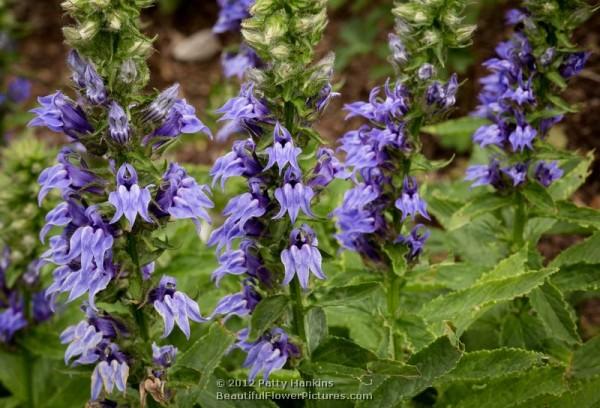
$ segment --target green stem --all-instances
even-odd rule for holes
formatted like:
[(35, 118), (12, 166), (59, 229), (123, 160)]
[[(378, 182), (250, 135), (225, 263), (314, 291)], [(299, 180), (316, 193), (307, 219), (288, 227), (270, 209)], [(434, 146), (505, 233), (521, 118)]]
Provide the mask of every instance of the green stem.
[(392, 271), (388, 272), (387, 287), (387, 297), (388, 321), (390, 333), (391, 345), (392, 359), (396, 360), (397, 354), (397, 349), (395, 332), (394, 328), (396, 319), (396, 312), (398, 308), (398, 301), (399, 295), (398, 291), (399, 287), (399, 280), (397, 275)]
[(516, 249), (520, 248), (524, 242), (524, 230), (527, 219), (525, 211), (525, 205), (523, 197), (519, 192), (516, 196), (517, 200), (517, 205), (515, 210), (515, 214), (513, 224), (513, 244)]
[(31, 408), (35, 407), (34, 402), (33, 377), (33, 357), (28, 349), (25, 346), (23, 349), (23, 359), (25, 375), (25, 379), (26, 383), (25, 386), (27, 397), (27, 407)]
[[(290, 284), (290, 294), (292, 302), (293, 324), (293, 328), (296, 335), (302, 339), (306, 347), (304, 349), (308, 357), (310, 357), (310, 353), (308, 345), (308, 341), (305, 323), (303, 295), (298, 277), (296, 275)], [(316, 407), (315, 401), (311, 399), (307, 399), (304, 405), (308, 408)], [(312, 380), (312, 376), (301, 372), (303, 380), (310, 383)], [(304, 388), (310, 393), (315, 393), (315, 386), (310, 385)]]

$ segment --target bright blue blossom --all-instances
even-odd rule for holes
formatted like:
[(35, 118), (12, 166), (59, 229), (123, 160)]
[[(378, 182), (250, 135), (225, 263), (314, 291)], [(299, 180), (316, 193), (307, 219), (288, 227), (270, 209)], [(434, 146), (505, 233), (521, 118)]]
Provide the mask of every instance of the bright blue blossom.
[(131, 130), (127, 116), (127, 115), (121, 106), (116, 102), (112, 101), (110, 105), (109, 113), (108, 118), (109, 129), (109, 133), (112, 139), (118, 143), (123, 145), (127, 143), (131, 136)]
[(31, 92), (31, 82), (26, 79), (21, 77), (17, 77), (11, 81), (8, 85), (7, 94), (8, 99), (14, 103), (22, 103), (29, 99)]
[(285, 269), (285, 275), (282, 284), (287, 286), (296, 275), (298, 277), (301, 287), (305, 289), (308, 287), (309, 276), (311, 272), (317, 279), (326, 279), (321, 267), (322, 257), (318, 248), (318, 240), (313, 230), (308, 225), (304, 224), (300, 227), (293, 230), (290, 235), (290, 246), (282, 251), (280, 257)]
[(498, 161), (492, 160), (489, 165), (473, 165), (467, 168), (465, 180), (470, 181), (474, 181), (471, 187), (475, 187), (485, 185), (491, 185), (496, 187), (500, 186), (501, 181), (500, 168)]
[(590, 52), (576, 52), (568, 55), (563, 63), (560, 68), (560, 72), (562, 76), (568, 79), (573, 77), (579, 74), (583, 69), (588, 59), (591, 54)]
[(335, 179), (346, 179), (350, 177), (350, 172), (345, 167), (343, 163), (339, 161), (335, 155), (333, 149), (322, 147), (317, 152), (317, 163), (313, 171), (313, 175), (309, 180), (308, 185), (314, 188), (317, 187), (323, 188), (330, 184)]
[(225, 320), (235, 315), (241, 317), (247, 316), (253, 312), (255, 308), (262, 298), (253, 286), (246, 282), (240, 292), (225, 296), (218, 303), (210, 317), (211, 319), (220, 315), (224, 316)]
[(268, 162), (263, 171), (271, 168), (274, 164), (278, 165), (280, 175), (286, 165), (289, 165), (291, 169), (298, 173), (301, 172), (297, 159), (301, 152), (300, 148), (294, 146), (293, 140), (291, 134), (278, 122), (277, 122), (274, 129), (274, 141), (273, 145), (265, 149), (265, 150), (269, 157)]
[(216, 137), (218, 141), (222, 141), (228, 138), (231, 134), (245, 130), (252, 134), (259, 134), (261, 131), (259, 124), (264, 122), (268, 122), (270, 111), (263, 100), (258, 99), (254, 94), (254, 84), (249, 82), (241, 86), (239, 95), (227, 101), (217, 112), (222, 115), (218, 121), (229, 121), (218, 133)]
[(38, 98), (38, 101), (41, 106), (30, 111), (37, 116), (29, 122), (27, 126), (44, 126), (55, 132), (63, 133), (75, 140), (81, 136), (94, 130), (88, 121), (84, 112), (78, 105), (67, 97), (62, 92), (58, 91), (56, 93), (46, 96)]
[(305, 185), (290, 172), (288, 171), (286, 175), (286, 180), (284, 185), (276, 189), (274, 195), (280, 206), (280, 210), (272, 219), (276, 219), (282, 218), (287, 212), (291, 220), (294, 224), (300, 211), (300, 210), (306, 215), (310, 217), (315, 217), (311, 209), (311, 202), (315, 194), (310, 186)]
[(225, 182), (231, 177), (237, 176), (252, 177), (256, 175), (263, 170), (255, 152), (256, 146), (253, 140), (250, 137), (249, 139), (236, 141), (233, 144), (232, 151), (217, 159), (211, 170), (210, 174), (213, 179), (212, 183), (213, 187), (220, 180), (222, 189), (224, 189)]
[(287, 334), (280, 328), (273, 328), (262, 336), (256, 341), (251, 343), (247, 341), (248, 334), (248, 330), (244, 329), (238, 333), (238, 342), (234, 345), (246, 352), (247, 356), (243, 366), (250, 369), (248, 377), (252, 382), (261, 371), (266, 382), (270, 373), (283, 367), (289, 358), (299, 357), (300, 353), (298, 347), (289, 341)]
[(160, 137), (169, 137), (171, 138), (179, 136), (181, 134), (192, 134), (202, 132), (212, 138), (211, 130), (197, 118), (195, 108), (187, 103), (185, 99), (177, 99), (168, 112), (166, 117), (162, 125), (154, 131), (153, 135)]
[(371, 91), (368, 102), (364, 102), (360, 101), (345, 105), (344, 109), (349, 112), (346, 118), (351, 118), (357, 116), (361, 116), (369, 120), (377, 122), (389, 122), (395, 119), (398, 119), (408, 112), (408, 91), (401, 83), (397, 83), (393, 90), (388, 79), (383, 89), (385, 98), (380, 97), (381, 87), (376, 87)]
[(253, 49), (244, 44), (242, 44), (237, 52), (224, 52), (221, 58), (221, 62), (224, 74), (228, 78), (235, 76), (242, 80), (247, 71), (252, 68), (258, 67), (261, 63), (260, 59)]
[(419, 233), (422, 228), (425, 227), (421, 224), (417, 224), (411, 231), (407, 236), (400, 235), (396, 240), (397, 243), (401, 243), (407, 246), (409, 250), (407, 257), (410, 260), (416, 259), (422, 252), (424, 247), (425, 242), (430, 234), (429, 230), (422, 234)]
[(220, 8), (218, 19), (212, 30), (216, 33), (223, 33), (229, 31), (238, 31), (242, 21), (250, 16), (249, 10), (256, 0), (217, 0)]
[(153, 362), (157, 365), (161, 367), (166, 368), (170, 367), (175, 361), (178, 350), (175, 346), (170, 345), (160, 346), (153, 342), (152, 345), (152, 354)]
[(555, 161), (549, 162), (539, 161), (536, 165), (534, 169), (534, 176), (539, 183), (546, 187), (550, 186), (553, 182), (561, 178), (564, 174), (563, 170), (559, 168), (558, 163)]
[(340, 231), (336, 236), (342, 245), (347, 248), (353, 250), (357, 250), (356, 242), (362, 235), (374, 233), (377, 229), (377, 216), (375, 213), (376, 209), (372, 204), (379, 196), (379, 192), (372, 186), (364, 184), (359, 184), (344, 193), (342, 205), (334, 210), (333, 214), (336, 218), (338, 229)]
[(401, 196), (395, 201), (395, 207), (401, 211), (403, 220), (409, 216), (414, 219), (416, 215), (420, 215), (426, 219), (430, 219), (426, 209), (426, 204), (419, 195), (418, 190), (418, 185), (416, 181), (413, 177), (404, 177)]
[(132, 228), (138, 215), (147, 222), (152, 222), (148, 210), (151, 199), (151, 194), (148, 186), (141, 188), (138, 184), (138, 178), (136, 170), (130, 165), (126, 163), (119, 168), (117, 175), (117, 190), (110, 193), (108, 202), (115, 208), (115, 213), (110, 222), (111, 224), (117, 222), (124, 216), (128, 221)]
[(144, 109), (144, 114), (142, 118), (142, 122), (148, 122), (161, 123), (169, 113), (176, 102), (179, 91), (179, 84), (176, 83), (163, 91)]
[(15, 333), (27, 326), (27, 321), (24, 314), (23, 305), (21, 300), (14, 300), (10, 302), (9, 307), (2, 311), (0, 311), (0, 343), (7, 343), (11, 341)]
[(190, 334), (190, 329), (189, 320), (197, 322), (204, 322), (207, 320), (201, 316), (198, 304), (182, 292), (176, 290), (176, 279), (168, 276), (163, 276), (160, 281), (159, 285), (150, 292), (149, 298), (155, 309), (162, 318), (164, 322), (164, 328), (163, 337), (167, 337), (172, 331), (176, 323), (189, 340)]

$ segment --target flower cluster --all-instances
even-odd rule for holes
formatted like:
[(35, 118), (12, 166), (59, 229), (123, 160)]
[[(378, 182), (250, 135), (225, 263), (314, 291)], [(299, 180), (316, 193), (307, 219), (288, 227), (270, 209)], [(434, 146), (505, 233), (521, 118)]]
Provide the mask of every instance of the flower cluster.
[(428, 234), (419, 234), (420, 224), (408, 229), (406, 235), (399, 235), (403, 222), (409, 218), (414, 221), (417, 216), (429, 220), (427, 205), (420, 195), (418, 184), (411, 166), (412, 158), (420, 153), (419, 131), (421, 126), (442, 116), (455, 104), (458, 82), (456, 74), (442, 81), (443, 61), (439, 60), (444, 54), (432, 54), (428, 47), (445, 50), (449, 47), (465, 45), (474, 27), (462, 24), (459, 14), (463, 5), (459, 2), (447, 1), (435, 1), (430, 4), (415, 1), (398, 4), (394, 10), (397, 20), (398, 33), (389, 34), (390, 60), (397, 69), (399, 80), (393, 81), (387, 80), (383, 87), (374, 87), (367, 100), (346, 105), (347, 119), (358, 117), (365, 119), (369, 123), (343, 135), (339, 149), (345, 154), (344, 168), (349, 174), (354, 186), (345, 193), (342, 204), (333, 212), (339, 231), (337, 238), (343, 247), (358, 252), (371, 261), (387, 263), (382, 249), (386, 242), (393, 241), (404, 244), (408, 249), (407, 258), (413, 260), (420, 254)]
[[(309, 290), (311, 275), (318, 279), (326, 279), (322, 269), (322, 258), (316, 233), (307, 223), (315, 216), (312, 208), (315, 197), (336, 177), (341, 177), (344, 171), (331, 150), (314, 146), (309, 136), (311, 119), (321, 113), (335, 94), (330, 83), (332, 57), (319, 63), (283, 61), (280, 54), (277, 58), (272, 54), (273, 47), (301, 47), (293, 39), (299, 36), (294, 25), (281, 26), (276, 17), (283, 15), (321, 21), (326, 6), (317, 2), (292, 1), (285, 5), (263, 0), (258, 0), (252, 10), (254, 17), (244, 22), (243, 34), (246, 40), (267, 64), (249, 81), (243, 85), (238, 96), (231, 99), (218, 112), (226, 123), (216, 138), (222, 139), (234, 133), (244, 133), (246, 137), (233, 143), (232, 150), (216, 161), (211, 171), (214, 184), (220, 183), (222, 188), (231, 177), (243, 177), (246, 181), (247, 190), (229, 200), (223, 212), (226, 218), (223, 224), (212, 232), (208, 242), (217, 248), (220, 266), (212, 274), (217, 286), (228, 274), (243, 278), (241, 292), (226, 296), (218, 304), (212, 314), (226, 320), (233, 316), (244, 317), (252, 314), (259, 302), (269, 295), (284, 291), (287, 285), (293, 294)], [(272, 328), (257, 339), (248, 339), (248, 330), (241, 331), (238, 347), (249, 354), (244, 366), (249, 368), (251, 380), (261, 371), (266, 379), (273, 370), (282, 368), (290, 358), (301, 357), (300, 347), (293, 342), (282, 328)], [(289, 30), (289, 38), (282, 34), (274, 39), (278, 44), (271, 47), (253, 34), (272, 30)], [(277, 77), (282, 75), (284, 66), (305, 67), (280, 81)], [(288, 58), (295, 59), (312, 53), (312, 49), (304, 42), (301, 55), (290, 53)], [(314, 149), (317, 161), (312, 164), (302, 160), (302, 155), (309, 153)], [(314, 43), (325, 25), (312, 26)], [(265, 256), (265, 247), (279, 256)], [(306, 104), (293, 106), (292, 101), (303, 100)], [(282, 92), (281, 85), (289, 91)]]
[(546, 34), (541, 41), (540, 32), (547, 29), (532, 18), (529, 12), (517, 9), (507, 12), (507, 23), (515, 28), (513, 35), (508, 41), (501, 42), (496, 48), (496, 55), (483, 64), (492, 73), (481, 79), (482, 88), (479, 97), (479, 105), (475, 114), (492, 122), (482, 126), (473, 134), (473, 142), (492, 151), (489, 164), (471, 166), (467, 170), (466, 180), (473, 181), (473, 186), (490, 185), (499, 190), (518, 188), (533, 180), (546, 188), (564, 174), (558, 162), (536, 158), (535, 146), (543, 142), (552, 126), (562, 120), (562, 114), (557, 110), (546, 84), (550, 81), (562, 82), (576, 75), (583, 69), (589, 53), (568, 50), (546, 42)]
[[(40, 106), (32, 111), (35, 115), (30, 126), (43, 126), (68, 136), (73, 143), (60, 151), (57, 164), (44, 170), (39, 177), (41, 187), (38, 198), (41, 205), (50, 191), (58, 190), (63, 200), (48, 213), (40, 234), (42, 240), (49, 236), (49, 248), (42, 256), (43, 261), (55, 265), (52, 284), (46, 291), (47, 299), (56, 303), (60, 294), (67, 293), (67, 303), (86, 295), (86, 319), (65, 331), (61, 337), (62, 343), (69, 344), (64, 359), (74, 365), (93, 365), (91, 396), (94, 401), (117, 390), (125, 393), (130, 372), (136, 374), (134, 382), (144, 384), (145, 367), (160, 367), (160, 377), (164, 386), (166, 371), (175, 354), (171, 346), (159, 347), (151, 342), (152, 332), (148, 322), (160, 319), (164, 323), (163, 337), (168, 336), (176, 324), (189, 339), (191, 321), (204, 322), (197, 303), (177, 288), (175, 279), (168, 276), (159, 279), (154, 273), (155, 261), (167, 247), (154, 233), (162, 231), (170, 220), (191, 219), (200, 231), (201, 222), (211, 222), (207, 210), (213, 206), (207, 192), (208, 187), (199, 184), (177, 162), (166, 163), (162, 171), (156, 165), (165, 144), (175, 141), (180, 134), (203, 132), (210, 136), (210, 132), (197, 117), (193, 107), (180, 97), (177, 84), (150, 98), (136, 92), (146, 80), (138, 74), (147, 70), (138, 58), (135, 62), (117, 50), (116, 64), (106, 65), (99, 48), (81, 47), (70, 52), (68, 60), (78, 97), (72, 99), (60, 92), (39, 99)], [(132, 309), (133, 313), (106, 313), (99, 304), (98, 298), (105, 303), (122, 301), (123, 307)], [(126, 38), (134, 31), (139, 38), (144, 38), (135, 24), (111, 33)], [(139, 351), (152, 346), (154, 357), (151, 361)], [(124, 5), (123, 13), (131, 11)], [(80, 44), (69, 37), (70, 43)]]

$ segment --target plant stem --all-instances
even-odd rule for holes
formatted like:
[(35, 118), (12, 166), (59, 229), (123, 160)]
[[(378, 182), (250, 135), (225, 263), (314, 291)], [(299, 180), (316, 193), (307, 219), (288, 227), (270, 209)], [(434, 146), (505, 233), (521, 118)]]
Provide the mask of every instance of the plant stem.
[[(304, 308), (302, 288), (301, 287), (297, 275), (290, 283), (290, 294), (292, 301), (293, 327), (296, 335), (301, 338), (306, 346), (304, 350), (309, 358), (310, 356), (310, 351), (308, 345), (308, 341), (305, 323)], [(307, 408), (312, 408), (316, 406), (314, 400), (308, 399), (304, 401)], [(304, 381), (312, 382), (312, 376), (301, 372), (301, 375)], [(304, 388), (310, 393), (315, 393), (315, 388), (312, 384)]]
[(396, 338), (394, 329), (396, 317), (396, 312), (398, 305), (397, 303), (399, 294), (397, 290), (398, 288), (398, 278), (396, 274), (392, 271), (388, 272), (387, 287), (387, 297), (388, 321), (390, 333), (391, 345), (392, 359), (396, 359), (397, 352), (396, 347)]
[(522, 246), (524, 242), (524, 231), (526, 220), (527, 222), (525, 211), (525, 205), (523, 197), (519, 192), (516, 196), (517, 201), (517, 205), (515, 210), (515, 214), (513, 224), (513, 243), (516, 249)]
[(25, 386), (26, 390), (27, 398), (27, 407), (31, 408), (35, 407), (34, 401), (33, 378), (33, 357), (28, 349), (25, 346), (23, 349), (23, 359), (26, 382)]

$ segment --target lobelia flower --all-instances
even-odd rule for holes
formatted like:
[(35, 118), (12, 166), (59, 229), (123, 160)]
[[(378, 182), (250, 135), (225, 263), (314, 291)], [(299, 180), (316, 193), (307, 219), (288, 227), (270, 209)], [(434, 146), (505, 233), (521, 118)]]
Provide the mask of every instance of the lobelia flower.
[(509, 176), (512, 180), (513, 186), (517, 186), (522, 184), (525, 182), (527, 175), (528, 165), (524, 163), (517, 163), (517, 164), (502, 169), (503, 172)]
[(223, 33), (229, 31), (238, 31), (242, 21), (250, 16), (249, 10), (256, 0), (217, 0), (220, 8), (218, 19), (212, 30), (216, 33)]
[(262, 298), (259, 293), (255, 290), (253, 286), (249, 285), (248, 282), (244, 282), (243, 288), (241, 292), (225, 296), (219, 302), (212, 313), (209, 318), (212, 319), (216, 316), (223, 315), (225, 320), (235, 315), (241, 317), (251, 314)]
[(150, 279), (155, 270), (155, 261), (150, 263), (143, 266), (142, 267), (140, 272), (141, 272), (143, 280), (146, 280)]
[(129, 374), (129, 368), (125, 354), (121, 352), (116, 344), (112, 343), (108, 343), (103, 347), (99, 347), (99, 361), (94, 369), (91, 378), (91, 396), (92, 400), (97, 400), (103, 388), (107, 394), (111, 394), (115, 388), (125, 394), (127, 381)]
[(256, 341), (251, 343), (247, 342), (248, 330), (244, 329), (238, 333), (238, 341), (234, 346), (248, 353), (243, 365), (244, 368), (250, 368), (248, 379), (252, 382), (261, 371), (263, 374), (263, 378), (266, 382), (271, 372), (282, 368), (290, 357), (298, 357), (300, 354), (298, 347), (289, 341), (288, 336), (282, 328), (273, 328), (262, 336)]
[(212, 138), (212, 134), (209, 128), (202, 123), (197, 117), (195, 108), (187, 103), (185, 99), (177, 99), (168, 112), (162, 125), (154, 131), (153, 136), (173, 138), (183, 133), (190, 134), (202, 132)]
[(423, 234), (419, 234), (419, 231), (425, 227), (421, 224), (417, 224), (413, 228), (409, 234), (405, 236), (401, 235), (397, 238), (395, 242), (404, 244), (408, 247), (409, 251), (407, 255), (407, 260), (414, 260), (422, 253), (425, 242), (429, 236), (431, 232), (427, 231)]
[(170, 367), (175, 361), (178, 350), (176, 347), (171, 345), (159, 346), (154, 342), (152, 344), (152, 354), (153, 362), (157, 365), (166, 368)]
[(7, 343), (11, 341), (16, 332), (26, 327), (28, 323), (25, 317), (23, 301), (14, 293), (10, 296), (8, 308), (0, 312), (0, 343)]
[(212, 273), (211, 277), (217, 287), (219, 287), (220, 282), (225, 275), (229, 274), (238, 276), (248, 272), (246, 255), (246, 251), (243, 249), (244, 243), (249, 241), (245, 241), (240, 245), (240, 249), (231, 250), (231, 249), (225, 251), (218, 256), (219, 267)]
[(145, 123), (151, 122), (160, 123), (168, 115), (171, 109), (177, 101), (177, 97), (179, 93), (179, 84), (176, 83), (163, 91), (144, 109), (144, 114), (141, 121)]
[(441, 108), (448, 108), (454, 105), (456, 101), (456, 93), (458, 89), (458, 82), (456, 73), (452, 75), (446, 85), (442, 85), (437, 81), (436, 81), (428, 87), (426, 95), (426, 100), (429, 105), (436, 105)]
[(72, 220), (71, 213), (69, 209), (69, 204), (66, 202), (61, 202), (45, 216), (45, 224), (41, 230), (39, 238), (42, 243), (45, 243), (45, 238), (48, 233), (54, 227), (58, 226), (63, 227), (69, 224)]
[(356, 241), (363, 235), (375, 232), (377, 229), (376, 215), (371, 207), (372, 203), (379, 197), (379, 193), (373, 186), (362, 183), (345, 192), (342, 205), (334, 210), (333, 214), (336, 218), (336, 223), (340, 232), (336, 236), (342, 245), (347, 248), (353, 250), (357, 250)]
[(489, 165), (473, 165), (467, 168), (465, 180), (470, 181), (474, 181), (471, 187), (475, 187), (485, 185), (491, 185), (495, 187), (498, 187), (502, 185), (501, 180), (500, 168), (499, 164), (497, 160), (492, 160)]
[(67, 63), (71, 70), (72, 74), (71, 78), (80, 88), (84, 88), (86, 86), (85, 77), (85, 71), (88, 64), (79, 54), (76, 50), (72, 49), (67, 55)]
[(254, 94), (254, 85), (251, 81), (242, 85), (238, 96), (230, 99), (220, 108), (216, 112), (222, 115), (218, 121), (228, 121), (228, 124), (219, 131), (216, 137), (218, 141), (222, 141), (228, 138), (232, 134), (246, 129), (250, 134), (259, 134), (261, 130), (258, 124), (262, 122), (269, 122), (268, 116), (270, 112), (264, 101), (258, 99)]
[(304, 186), (298, 176), (289, 168), (285, 175), (285, 183), (283, 186), (276, 189), (274, 195), (280, 206), (280, 210), (272, 219), (276, 219), (282, 218), (288, 212), (291, 222), (295, 223), (300, 210), (306, 215), (310, 217), (315, 217), (310, 207), (311, 205), (311, 201), (314, 196), (314, 192), (310, 186)]
[(530, 126), (521, 126), (517, 125), (515, 129), (509, 136), (509, 140), (514, 151), (523, 151), (526, 146), (529, 150), (533, 150), (532, 142), (535, 138), (537, 131)]
[(110, 105), (109, 113), (108, 118), (109, 129), (109, 133), (112, 139), (118, 143), (123, 145), (127, 143), (131, 136), (131, 130), (127, 116), (125, 112), (121, 106), (116, 102), (112, 101)]
[(235, 76), (240, 80), (242, 80), (247, 71), (252, 68), (258, 67), (261, 63), (260, 59), (253, 49), (242, 43), (238, 52), (223, 52), (221, 59), (221, 63), (225, 77), (229, 78)]
[(163, 338), (168, 336), (176, 324), (189, 340), (190, 332), (189, 320), (201, 323), (208, 321), (201, 316), (198, 304), (182, 292), (176, 290), (176, 279), (168, 276), (163, 276), (160, 281), (159, 286), (153, 289), (149, 295), (149, 299), (152, 303), (155, 309), (163, 319), (165, 327), (164, 326)]
[(204, 185), (198, 185), (194, 178), (188, 175), (184, 168), (175, 163), (170, 163), (168, 168), (163, 177), (163, 183), (160, 188), (156, 200), (158, 207), (158, 216), (170, 215), (175, 219), (191, 219), (194, 223), (199, 234), (201, 226), (200, 219), (210, 223), (210, 217), (206, 210), (215, 206), (206, 194), (208, 187)]
[(573, 77), (579, 74), (583, 69), (588, 59), (591, 54), (590, 52), (576, 52), (568, 55), (564, 61), (560, 68), (560, 72), (563, 77), (568, 79)]
[(408, 91), (403, 85), (399, 83), (392, 90), (388, 79), (384, 87), (385, 100), (379, 97), (381, 91), (381, 87), (375, 87), (371, 92), (369, 98), (369, 102), (360, 101), (345, 105), (344, 109), (349, 112), (345, 119), (361, 116), (369, 120), (377, 122), (390, 122), (401, 117), (408, 112), (408, 107), (407, 103)]
[(500, 127), (496, 123), (491, 125), (486, 125), (479, 128), (476, 131), (473, 135), (473, 141), (478, 144), (482, 147), (489, 145), (493, 145), (502, 146), (506, 139)]
[(317, 152), (317, 163), (313, 171), (313, 175), (308, 182), (309, 187), (319, 187), (323, 188), (330, 184), (335, 178), (344, 180), (350, 177), (350, 173), (340, 161), (336, 158), (333, 149), (321, 147)]
[(110, 193), (108, 201), (116, 210), (114, 215), (110, 222), (112, 224), (118, 222), (124, 215), (132, 228), (138, 215), (147, 222), (152, 223), (148, 211), (148, 207), (151, 200), (151, 195), (149, 190), (149, 186), (142, 188), (138, 185), (138, 178), (136, 170), (130, 165), (126, 163), (119, 168), (117, 175), (117, 190)]
[(544, 186), (548, 187), (555, 181), (561, 178), (564, 174), (563, 170), (558, 167), (558, 163), (556, 161), (550, 162), (539, 161), (536, 165), (534, 169), (534, 176), (537, 181)]
[(93, 128), (88, 121), (83, 110), (61, 92), (57, 91), (56, 93), (46, 96), (37, 98), (41, 106), (30, 111), (37, 116), (29, 122), (27, 126), (44, 126), (57, 133), (64, 133), (72, 139), (76, 140), (82, 135), (93, 132)]
[(213, 187), (220, 179), (222, 190), (224, 186), (228, 178), (236, 176), (253, 177), (263, 170), (255, 152), (256, 146), (253, 140), (250, 137), (249, 139), (236, 141), (233, 144), (232, 151), (217, 159), (211, 170), (210, 174), (213, 179), (212, 183)]
[(341, 95), (341, 94), (337, 92), (333, 92), (333, 88), (331, 84), (327, 83), (320, 91), (317, 99), (316, 100), (316, 108), (319, 113), (322, 113), (327, 107), (332, 99)]
[(49, 319), (54, 313), (54, 306), (46, 294), (45, 290), (41, 290), (43, 291), (38, 292), (33, 295), (32, 304), (33, 317), (36, 322), (40, 323), (45, 321)]
[(99, 105), (105, 103), (107, 99), (107, 92), (102, 79), (99, 75), (96, 70), (91, 64), (87, 64), (84, 71), (83, 75), (84, 85), (86, 96), (91, 103), (95, 105)]
[(31, 82), (24, 78), (18, 77), (11, 81), (8, 85), (7, 94), (8, 99), (14, 103), (19, 104), (25, 102), (30, 97), (31, 91)]
[(395, 205), (402, 213), (402, 220), (406, 219), (409, 216), (413, 218), (418, 214), (429, 220), (430, 218), (426, 210), (426, 203), (423, 201), (418, 192), (418, 185), (416, 181), (413, 177), (404, 177), (401, 197), (396, 200)]
[(282, 251), (280, 257), (285, 269), (285, 275), (282, 284), (286, 285), (290, 283), (294, 276), (298, 277), (301, 287), (307, 290), (310, 272), (319, 279), (326, 279), (321, 267), (322, 257), (318, 248), (318, 241), (314, 232), (308, 225), (304, 224), (300, 228), (293, 229), (290, 235), (290, 247)]
[(278, 122), (277, 122), (274, 129), (274, 141), (273, 145), (265, 149), (265, 150), (268, 155), (268, 162), (263, 171), (270, 169), (273, 165), (277, 164), (279, 169), (279, 173), (280, 175), (285, 166), (289, 164), (290, 168), (297, 173), (301, 172), (297, 159), (303, 149), (294, 146), (291, 134)]

